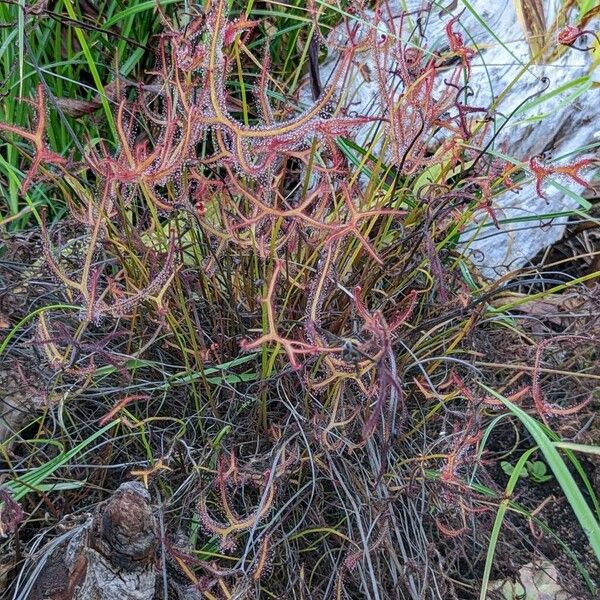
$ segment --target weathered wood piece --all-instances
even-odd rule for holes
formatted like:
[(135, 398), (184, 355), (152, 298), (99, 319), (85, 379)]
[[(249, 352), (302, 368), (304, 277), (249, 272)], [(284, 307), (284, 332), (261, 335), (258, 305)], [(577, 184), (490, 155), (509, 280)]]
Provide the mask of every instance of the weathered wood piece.
[(128, 482), (121, 485), (110, 499), (98, 506), (90, 518), (76, 528), (67, 540), (40, 558), (44, 563), (29, 593), (22, 600), (150, 600), (154, 597), (158, 543), (156, 521), (151, 508), (149, 494), (142, 485), (136, 482)]

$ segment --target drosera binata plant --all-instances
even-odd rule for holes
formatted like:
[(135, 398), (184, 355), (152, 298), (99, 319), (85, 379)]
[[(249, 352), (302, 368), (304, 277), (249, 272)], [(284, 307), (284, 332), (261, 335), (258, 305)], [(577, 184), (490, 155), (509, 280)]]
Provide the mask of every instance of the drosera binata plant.
[[(44, 129), (45, 87), (36, 89), (37, 126), (32, 130), (3, 122), (0, 131), (34, 146), (22, 191), (37, 187), (62, 193), (69, 213), (62, 222), (40, 223), (43, 264), (60, 300), (18, 322), (36, 327), (13, 333), (3, 348), (19, 352), (29, 332), (59, 388), (77, 391), (78, 402), (64, 400), (57, 412), (61, 430), (75, 427), (78, 404), (94, 411), (94, 423), (118, 422), (106, 460), (118, 475), (140, 477), (165, 504), (166, 528), (192, 529), (188, 546), (165, 533), (165, 551), (192, 585), (208, 598), (231, 598), (241, 588), (254, 597), (451, 597), (476, 585), (461, 579), (466, 544), (482, 553), (503, 491), (488, 475), (498, 456), (482, 449), (488, 424), (504, 410), (502, 401), (476, 387), (480, 379), (495, 381), (496, 372), (482, 367), (490, 346), (532, 358), (534, 365), (501, 382), (505, 398), (549, 424), (583, 415), (593, 400), (547, 399), (549, 348), (563, 338), (589, 345), (591, 336), (545, 337), (521, 324), (510, 310), (495, 311), (489, 306), (497, 294), (510, 294), (512, 283), (482, 283), (457, 247), (460, 234), (477, 209), (494, 214), (494, 197), (531, 175), (542, 202), (546, 179), (555, 175), (583, 184), (582, 172), (596, 163), (587, 157), (566, 165), (548, 165), (537, 156), (517, 165), (491, 149), (495, 138), (493, 109), (472, 104), (471, 62), (476, 52), (460, 29), (460, 16), (444, 15), (444, 46), (428, 46), (427, 19), (434, 16), (432, 6), (408, 15), (379, 1), (371, 14), (364, 3), (286, 3), (265, 16), (263, 4), (239, 8), (239, 3), (213, 0), (202, 5), (190, 3), (184, 14), (156, 6), (163, 31), (153, 39), (156, 65), (136, 84), (115, 74), (112, 118), (117, 142), (85, 138), (82, 157), (50, 151)], [(382, 109), (376, 117), (356, 114), (344, 102), (344, 90), (364, 55), (372, 56)], [(314, 104), (298, 109), (298, 90), (285, 87), (301, 78), (303, 63), (286, 70), (296, 56), (309, 56)], [(319, 50), (340, 52), (330, 79), (319, 84)], [(364, 149), (356, 144), (356, 131), (367, 124), (378, 130)], [(74, 319), (50, 306), (80, 308)], [(283, 59), (271, 49), (289, 43)], [(51, 406), (44, 427), (55, 417)]]

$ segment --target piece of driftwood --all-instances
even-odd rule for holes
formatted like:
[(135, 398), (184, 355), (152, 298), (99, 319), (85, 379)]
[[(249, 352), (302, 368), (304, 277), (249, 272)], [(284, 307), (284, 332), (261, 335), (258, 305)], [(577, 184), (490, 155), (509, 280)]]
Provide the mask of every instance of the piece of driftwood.
[(58, 545), (51, 543), (48, 549), (42, 551), (30, 577), (30, 583), (23, 586), (17, 595), (20, 600), (152, 600), (155, 594), (157, 554), (159, 549), (156, 521), (150, 503), (150, 496), (144, 487), (136, 482), (128, 482), (121, 485), (110, 499), (98, 506), (94, 512), (84, 523), (73, 528)]

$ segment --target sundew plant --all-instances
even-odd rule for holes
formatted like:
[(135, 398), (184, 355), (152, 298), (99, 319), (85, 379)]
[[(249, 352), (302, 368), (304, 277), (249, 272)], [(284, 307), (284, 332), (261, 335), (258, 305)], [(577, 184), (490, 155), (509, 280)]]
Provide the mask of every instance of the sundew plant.
[[(42, 498), (53, 526), (69, 513), (101, 501), (124, 480), (140, 479), (162, 511), (157, 595), (169, 576), (201, 598), (485, 598), (489, 580), (515, 576), (493, 564), (534, 550), (524, 531), (540, 532), (567, 558), (585, 593), (597, 593), (597, 572), (538, 515), (535, 498), (513, 496), (500, 464), (537, 446), (582, 533), (582, 543), (600, 558), (598, 499), (578, 454), (557, 452), (563, 426), (593, 418), (598, 331), (586, 321), (564, 329), (519, 317), (520, 279), (487, 282), (474, 269), (460, 234), (481, 210), (496, 224), (495, 198), (533, 181), (542, 205), (549, 180), (589, 187), (598, 159), (591, 151), (559, 163), (541, 155), (518, 161), (495, 142), (510, 116), (473, 103), (472, 63), (478, 52), (461, 24), (461, 11), (426, 2), (416, 11), (388, 1), (227, 2), (127, 2), (103, 23), (70, 1), (54, 3), (2, 2), (16, 19), (22, 52), (11, 71), (29, 74), (15, 101), (23, 118), (0, 120), (3, 172), (13, 200), (2, 261), (22, 256), (25, 231), (31, 242), (27, 270), (14, 268), (6, 289), (29, 300), (11, 305), (0, 351), (8, 366), (29, 360), (42, 375), (43, 400), (3, 443), (5, 481), (0, 512), (3, 533), (32, 541)], [(87, 98), (67, 102), (53, 81), (65, 66), (38, 65), (28, 36), (48, 16), (71, 32), (68, 43), (89, 72)], [(143, 45), (151, 59), (123, 75), (134, 47), (120, 44), (111, 68), (89, 67), (95, 50), (89, 36), (129, 36), (148, 14), (155, 19)], [(548, 48), (568, 51), (585, 33), (594, 53), (588, 12), (572, 18), (566, 2), (560, 34), (548, 39)], [(363, 65), (377, 88), (378, 109), (361, 115), (346, 94)], [(104, 428), (83, 454), (43, 466)], [(591, 294), (592, 277), (566, 285)], [(549, 81), (542, 81), (527, 102), (548, 90)], [(14, 367), (22, 386), (34, 385), (25, 373)], [(427, 31), (441, 21), (441, 42)], [(25, 565), (19, 558), (11, 567), (13, 575)], [(526, 365), (519, 375), (506, 363)], [(575, 477), (582, 492), (568, 492)], [(535, 293), (552, 295), (562, 284)], [(335, 64), (324, 74), (324, 58)]]

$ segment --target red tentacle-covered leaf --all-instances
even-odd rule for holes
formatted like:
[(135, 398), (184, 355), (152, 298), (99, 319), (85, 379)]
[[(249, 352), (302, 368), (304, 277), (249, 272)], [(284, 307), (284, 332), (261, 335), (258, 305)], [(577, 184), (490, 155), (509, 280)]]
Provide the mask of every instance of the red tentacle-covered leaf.
[(268, 342), (275, 343), (282, 347), (287, 354), (290, 365), (295, 371), (302, 367), (301, 357), (306, 356), (310, 356), (318, 353), (320, 349), (312, 344), (308, 344), (298, 340), (292, 340), (281, 336), (278, 332), (278, 326), (276, 320), (274, 304), (274, 296), (276, 287), (283, 268), (283, 261), (277, 261), (269, 286), (266, 296), (262, 300), (266, 307), (269, 332), (253, 340), (242, 339), (240, 343), (240, 349), (245, 352), (259, 347)]
[(233, 42), (237, 34), (246, 31), (253, 29), (258, 23), (258, 21), (251, 21), (244, 18), (241, 18), (234, 21), (229, 21), (224, 31), (223, 35), (224, 45), (228, 45)]
[(0, 488), (0, 537), (4, 537), (15, 532), (25, 515), (21, 507), (12, 497), (8, 490)]
[[(567, 25), (558, 32), (557, 40), (559, 44), (572, 47), (579, 38), (589, 35), (595, 38), (597, 43), (600, 43), (600, 39), (598, 35), (595, 31), (582, 29), (572, 25)], [(581, 48), (578, 47), (574, 49), (584, 51), (595, 50), (594, 45)]]
[(583, 158), (573, 163), (561, 165), (549, 165), (543, 164), (538, 156), (534, 156), (529, 160), (528, 167), (535, 179), (536, 191), (539, 197), (548, 200), (543, 190), (543, 186), (547, 178), (553, 175), (563, 178), (569, 179), (587, 188), (591, 187), (589, 182), (581, 176), (581, 171), (600, 164), (600, 160), (593, 158)]
[(567, 25), (558, 32), (557, 40), (559, 44), (571, 46), (584, 32), (580, 28), (572, 25)]
[(548, 426), (548, 422), (547, 418), (549, 415), (553, 416), (560, 415), (562, 416), (576, 414), (593, 400), (593, 394), (578, 404), (567, 407), (561, 407), (548, 403), (543, 393), (540, 381), (540, 372), (542, 361), (543, 350), (554, 341), (562, 340), (563, 341), (568, 340), (570, 336), (561, 336), (552, 340), (551, 339), (540, 342), (536, 350), (532, 379), (531, 392), (535, 407), (545, 425)]
[(462, 34), (458, 33), (454, 28), (459, 19), (459, 15), (450, 20), (446, 26), (446, 32), (450, 47), (450, 51), (456, 56), (460, 57), (461, 60), (466, 72), (467, 79), (470, 77), (471, 61), (476, 54), (475, 50), (464, 45)]
[(0, 131), (3, 131), (15, 134), (30, 142), (34, 147), (34, 154), (32, 158), (32, 162), (25, 178), (21, 184), (21, 193), (25, 194), (37, 176), (40, 166), (44, 164), (53, 164), (61, 166), (66, 164), (66, 159), (49, 149), (46, 142), (46, 106), (43, 86), (40, 84), (37, 89), (36, 100), (32, 103), (35, 110), (35, 128), (31, 131), (6, 123), (0, 122)]

